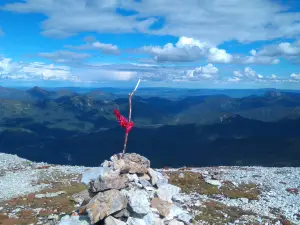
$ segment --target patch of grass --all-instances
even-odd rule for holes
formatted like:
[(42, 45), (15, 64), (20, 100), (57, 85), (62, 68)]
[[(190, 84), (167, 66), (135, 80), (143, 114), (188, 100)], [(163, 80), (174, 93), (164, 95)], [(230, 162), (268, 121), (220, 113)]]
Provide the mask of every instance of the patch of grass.
[[(189, 193), (196, 192), (200, 194), (211, 196), (218, 195), (223, 195), (229, 198), (246, 198), (250, 200), (257, 200), (261, 192), (259, 188), (256, 184), (241, 184), (237, 186), (228, 181), (223, 182), (221, 187), (219, 188), (216, 186), (206, 183), (204, 179), (201, 174), (193, 172), (187, 171), (182, 171), (180, 172), (167, 172), (170, 179), (170, 183), (180, 187), (184, 193)], [(180, 173), (184, 174), (184, 178), (179, 178)]]
[[(37, 216), (29, 213), (29, 210), (20, 211), (18, 214), (19, 220), (11, 224), (31, 224), (26, 221), (32, 221), (33, 219), (37, 220), (37, 217), (46, 217), (52, 214), (69, 214), (78, 209), (76, 208), (73, 201), (71, 200), (71, 196), (76, 193), (80, 192), (86, 189), (86, 186), (80, 183), (74, 183), (69, 186), (58, 186), (53, 188), (49, 188), (44, 190), (37, 193), (31, 194), (26, 197), (21, 197), (13, 199), (8, 201), (3, 204), (11, 210), (7, 210), (12, 212), (12, 210), (20, 207), (21, 206), (32, 211), (35, 209), (42, 208), (42, 209)], [(55, 197), (45, 198), (35, 198), (34, 196), (37, 194), (54, 193), (59, 191), (63, 191), (66, 193)], [(3, 219), (5, 215), (0, 215), (0, 221), (5, 221), (9, 218)], [(0, 222), (1, 225), (3, 224)]]
[[(169, 177), (169, 182), (174, 185), (179, 186), (182, 190), (183, 192), (188, 193), (196, 192), (201, 194), (210, 195), (220, 194), (220, 191), (217, 186), (214, 186), (205, 182), (201, 174), (187, 171), (183, 171), (179, 172), (166, 172)], [(185, 174), (183, 178), (179, 178), (179, 176), (180, 172), (181, 173)]]
[(245, 211), (237, 207), (227, 206), (224, 204), (214, 201), (207, 201), (199, 209), (200, 212), (195, 216), (194, 220), (195, 224), (198, 221), (207, 222), (205, 223), (216, 225), (223, 225), (229, 223), (231, 223), (245, 215), (255, 215), (255, 214), (249, 211)]

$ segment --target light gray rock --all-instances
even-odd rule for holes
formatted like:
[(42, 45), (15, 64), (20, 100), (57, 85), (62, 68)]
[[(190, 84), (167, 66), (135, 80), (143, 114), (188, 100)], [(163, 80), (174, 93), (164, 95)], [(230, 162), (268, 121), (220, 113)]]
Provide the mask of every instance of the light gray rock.
[(177, 220), (174, 220), (170, 221), (168, 225), (184, 225), (184, 223)]
[(184, 173), (180, 173), (178, 176), (178, 178), (183, 179), (185, 177)]
[(186, 224), (190, 224), (190, 223), (192, 219), (192, 217), (188, 214), (184, 212), (184, 213), (178, 215), (177, 218), (178, 220), (184, 222)]
[(151, 183), (148, 181), (144, 179), (139, 179), (140, 184), (145, 188), (146, 187), (152, 187)]
[(153, 208), (157, 209), (160, 215), (164, 217), (166, 217), (170, 212), (173, 205), (172, 203), (165, 201), (162, 200), (158, 198), (153, 198), (151, 201), (150, 206), (151, 204), (151, 208)]
[(113, 163), (110, 161), (106, 160), (100, 165), (103, 167), (111, 167)]
[(91, 199), (91, 201), (87, 204), (86, 209), (87, 212), (92, 223), (96, 223), (106, 217), (127, 207), (127, 205), (128, 201), (127, 201), (126, 197), (121, 194), (120, 191), (112, 189), (112, 190), (107, 191), (98, 193), (95, 197)]
[(180, 215), (185, 213), (185, 211), (184, 211), (179, 207), (175, 205), (173, 205), (170, 211), (170, 212), (165, 219), (167, 220), (171, 220), (179, 216)]
[(127, 174), (127, 176), (130, 182), (138, 182), (139, 180), (138, 176), (135, 174)]
[(161, 174), (161, 173), (156, 171), (151, 168), (148, 169), (148, 174), (150, 175), (151, 179), (152, 186), (153, 185), (157, 185), (155, 186), (159, 187), (163, 185), (168, 183), (168, 179)]
[(153, 192), (155, 189), (155, 188), (151, 186), (147, 187), (149, 186), (145, 187), (144, 188), (148, 191), (149, 191)]
[(105, 218), (104, 223), (104, 225), (126, 225), (126, 223), (111, 216), (108, 216), (110, 217)]
[(89, 191), (94, 193), (97, 192), (113, 189), (115, 189), (119, 190), (124, 188), (127, 187), (128, 183), (128, 177), (125, 175), (120, 175), (119, 171), (112, 171), (112, 170), (100, 176), (95, 180), (90, 182), (90, 184)]
[(84, 190), (78, 193), (73, 194), (71, 199), (77, 203), (79, 207), (80, 206), (84, 204), (87, 204), (91, 199), (90, 195), (88, 191), (89, 190)]
[(157, 195), (160, 199), (165, 201), (172, 202), (172, 197), (178, 195), (181, 190), (182, 189), (178, 187), (170, 184), (166, 184), (161, 186), (160, 186), (157, 191)]
[(35, 198), (49, 198), (56, 197), (60, 195), (67, 193), (63, 191), (59, 191), (59, 192), (48, 193), (44, 194), (37, 194), (36, 193)]
[(151, 213), (148, 213), (145, 217), (144, 215), (143, 219), (147, 225), (164, 225), (163, 220), (160, 219), (158, 214), (154, 214), (152, 211)]
[(250, 203), (249, 202), (249, 199), (245, 198), (240, 198), (240, 201), (246, 204)]
[(94, 167), (96, 168), (89, 169), (85, 171), (82, 175), (82, 177), (81, 182), (86, 185), (88, 185), (90, 181), (96, 180), (99, 176), (103, 176), (111, 170), (110, 168), (106, 167)]
[(84, 219), (78, 216), (71, 216), (67, 215), (62, 217), (60, 223), (59, 221), (58, 225), (90, 225), (90, 223), (88, 219)]
[(221, 185), (222, 187), (222, 183), (220, 181), (216, 180), (209, 179), (205, 179), (205, 182), (212, 185), (220, 187)]
[(123, 173), (132, 173), (143, 174), (147, 173), (148, 169), (149, 167), (150, 169), (150, 161), (146, 158), (142, 156), (135, 153), (130, 153), (132, 154), (126, 154), (121, 158), (117, 155), (115, 155), (111, 157), (111, 161), (113, 162), (113, 166), (115, 170), (119, 170)]
[(131, 189), (126, 193), (128, 200), (129, 207), (130, 211), (132, 211), (137, 214), (145, 215), (149, 213), (151, 211), (150, 207), (150, 203), (148, 199), (147, 192), (143, 190), (137, 190)]
[(146, 224), (144, 220), (142, 219), (130, 217), (130, 219), (129, 217), (126, 224), (129, 225), (149, 225), (151, 224)]

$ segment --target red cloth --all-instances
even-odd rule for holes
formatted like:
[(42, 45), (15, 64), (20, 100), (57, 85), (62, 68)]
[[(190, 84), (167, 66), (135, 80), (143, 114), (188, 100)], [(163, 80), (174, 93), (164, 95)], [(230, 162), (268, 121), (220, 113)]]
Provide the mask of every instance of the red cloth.
[(131, 121), (130, 123), (124, 116), (121, 115), (119, 111), (115, 109), (114, 112), (114, 113), (116, 116), (121, 127), (125, 128), (126, 130), (127, 135), (133, 127), (134, 125), (135, 124)]

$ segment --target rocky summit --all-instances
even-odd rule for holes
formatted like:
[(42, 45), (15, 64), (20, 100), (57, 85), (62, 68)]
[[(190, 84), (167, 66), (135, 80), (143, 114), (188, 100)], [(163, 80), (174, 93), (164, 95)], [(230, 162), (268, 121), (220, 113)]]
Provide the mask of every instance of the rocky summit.
[(141, 224), (182, 225), (191, 223), (197, 225), (300, 225), (300, 168), (294, 167), (233, 167), (225, 166), (221, 167), (181, 168), (175, 168), (151, 169), (149, 160), (137, 154), (115, 155), (97, 167), (66, 166), (32, 162), (13, 155), (0, 153), (0, 225), (20, 224), (63, 225), (79, 225), (100, 224), (128, 225)]
[[(101, 167), (91, 169), (83, 173), (81, 182), (88, 186), (87, 192), (81, 192), (81, 196), (82, 202), (87, 202), (87, 204), (81, 206), (79, 210), (82, 215), (87, 215), (91, 224), (102, 223), (106, 225), (121, 225), (126, 224), (131, 225), (172, 225), (191, 224), (192, 218), (180, 205), (175, 199), (180, 197), (181, 188), (168, 183), (167, 176), (150, 168), (150, 161), (144, 157), (134, 153), (130, 154), (112, 156), (110, 161), (106, 161), (102, 163)], [(72, 218), (68, 217), (63, 217), (59, 225), (70, 224), (80, 224), (80, 222), (71, 222)]]

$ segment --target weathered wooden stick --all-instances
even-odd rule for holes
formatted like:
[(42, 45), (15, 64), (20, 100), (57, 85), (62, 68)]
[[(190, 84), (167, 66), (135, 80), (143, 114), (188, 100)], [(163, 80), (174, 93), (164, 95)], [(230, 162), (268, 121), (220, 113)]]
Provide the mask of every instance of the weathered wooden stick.
[[(129, 115), (128, 120), (129, 124), (131, 122), (132, 108), (132, 97), (136, 91), (140, 83), (140, 79), (139, 79), (136, 86), (135, 86), (134, 90), (130, 93), (129, 92), (128, 98), (129, 96)], [(126, 150), (128, 138), (128, 133), (126, 133), (124, 143), (123, 156), (126, 152)]]

